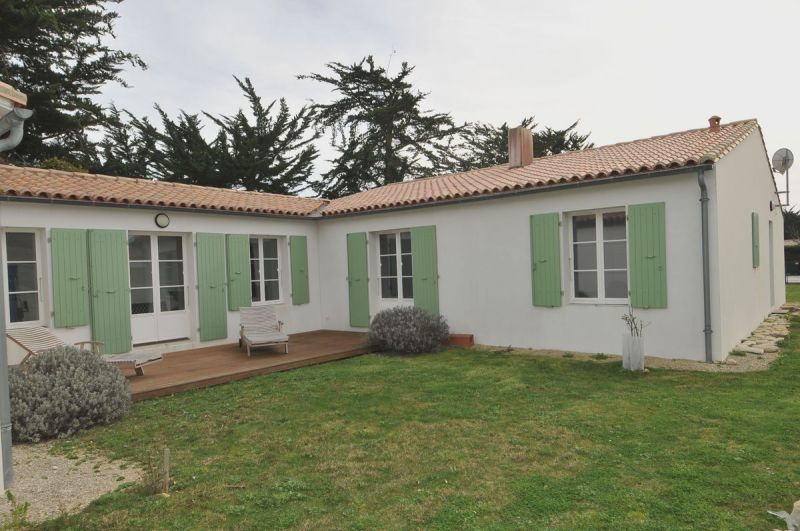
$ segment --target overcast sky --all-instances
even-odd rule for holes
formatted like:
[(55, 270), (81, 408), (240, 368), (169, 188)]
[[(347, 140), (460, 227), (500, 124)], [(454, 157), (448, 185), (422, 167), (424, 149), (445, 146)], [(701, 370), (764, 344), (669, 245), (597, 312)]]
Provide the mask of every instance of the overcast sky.
[[(796, 33), (800, 4), (797, 0), (720, 0), (506, 1), (432, 0), (383, 2), (374, 0), (294, 1), (127, 0), (119, 6), (116, 47), (139, 54), (150, 65), (146, 71), (130, 71), (124, 76), (133, 87), (107, 86), (101, 99), (141, 115), (151, 113), (155, 101), (172, 114), (181, 108), (187, 111), (233, 112), (245, 103), (231, 76), (249, 76), (264, 100), (285, 97), (294, 109), (310, 99), (326, 101), (330, 96), (326, 88), (308, 80), (296, 80), (297, 74), (323, 71), (326, 61), (352, 62), (373, 53), (378, 63), (395, 67), (404, 60), (416, 66), (413, 81), (418, 88), (429, 92), (428, 108), (451, 113), (457, 121), (518, 122), (522, 116), (534, 114), (540, 124), (559, 127), (578, 119), (595, 144), (602, 145), (707, 125), (707, 117), (718, 113), (726, 121), (758, 117), (770, 155), (779, 147), (788, 147), (800, 156), (797, 52), (800, 47)], [(793, 204), (800, 204), (800, 162), (792, 176)]]

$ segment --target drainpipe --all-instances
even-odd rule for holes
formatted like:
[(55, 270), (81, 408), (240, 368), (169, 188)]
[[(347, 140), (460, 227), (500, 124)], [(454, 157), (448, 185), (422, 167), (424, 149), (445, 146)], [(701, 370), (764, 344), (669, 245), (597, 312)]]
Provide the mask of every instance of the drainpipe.
[(14, 148), (21, 142), (23, 135), (23, 125), (25, 120), (29, 118), (33, 114), (33, 110), (16, 107), (0, 119), (0, 137), (7, 133), (7, 137), (0, 140), (0, 152), (8, 151)]
[(707, 186), (705, 179), (705, 169), (700, 169), (698, 173), (698, 182), (700, 189), (701, 225), (702, 253), (703, 283), (704, 321), (704, 326), (703, 331), (705, 343), (705, 361), (708, 363), (713, 363), (712, 343), (710, 282), (710, 273), (708, 207), (709, 198)]
[[(14, 474), (12, 456), (10, 400), (8, 378), (8, 362), (5, 332), (5, 296), (1, 282), (0, 285), (0, 448), (2, 471), (2, 486), (3, 490), (10, 488), (14, 481)], [(8, 151), (16, 147), (22, 139), (24, 121), (33, 114), (32, 110), (15, 107), (0, 119), (0, 137), (8, 133), (7, 137), (0, 139), (0, 152)]]

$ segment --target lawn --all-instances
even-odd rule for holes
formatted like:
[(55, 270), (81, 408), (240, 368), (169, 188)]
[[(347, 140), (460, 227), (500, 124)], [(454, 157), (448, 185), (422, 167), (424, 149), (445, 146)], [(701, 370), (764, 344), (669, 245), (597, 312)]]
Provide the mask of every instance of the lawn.
[(800, 320), (784, 346), (785, 355), (768, 372), (745, 374), (694, 373), (654, 370), (645, 375), (623, 373), (618, 361), (586, 361), (458, 350), (414, 357), (374, 355), (267, 376), (136, 404), (130, 416), (120, 424), (90, 431), (61, 445), (93, 445), (115, 457), (136, 459), (167, 446), (171, 449), (175, 484), (169, 497), (146, 495), (133, 486), (105, 496), (79, 514), (44, 524), (51, 528), (214, 528), (225, 527), (366, 528), (514, 528), (769, 529), (780, 526), (765, 510), (788, 509), (800, 496)]

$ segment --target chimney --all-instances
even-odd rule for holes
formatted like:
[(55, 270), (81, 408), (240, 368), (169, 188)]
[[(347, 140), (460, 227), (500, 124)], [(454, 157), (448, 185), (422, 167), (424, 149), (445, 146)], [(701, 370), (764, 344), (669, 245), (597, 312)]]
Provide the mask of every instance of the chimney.
[(713, 132), (717, 132), (720, 131), (721, 116), (713, 115), (708, 119), (709, 125), (709, 131)]
[(525, 127), (508, 128), (508, 142), (509, 162), (510, 168), (523, 167), (529, 165), (533, 160), (533, 139), (531, 130)]

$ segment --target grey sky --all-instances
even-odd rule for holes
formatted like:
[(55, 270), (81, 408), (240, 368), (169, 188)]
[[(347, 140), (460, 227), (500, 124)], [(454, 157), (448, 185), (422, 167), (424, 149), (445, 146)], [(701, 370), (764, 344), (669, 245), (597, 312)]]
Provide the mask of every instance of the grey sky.
[[(715, 0), (513, 1), (394, 1), (342, 0), (335, 2), (293, 1), (128, 0), (119, 6), (116, 46), (140, 54), (150, 69), (125, 74), (133, 88), (107, 87), (102, 99), (139, 114), (149, 114), (155, 101), (172, 114), (181, 108), (189, 111), (232, 112), (245, 103), (230, 75), (249, 76), (264, 100), (285, 96), (294, 109), (310, 98), (326, 100), (330, 94), (315, 82), (296, 80), (296, 74), (320, 71), (328, 61), (352, 62), (371, 53), (383, 64), (405, 61), (417, 66), (413, 79), (417, 87), (430, 93), (429, 108), (449, 112), (459, 121), (515, 122), (532, 113), (542, 125), (564, 126), (579, 118), (582, 130), (592, 132), (591, 140), (600, 145), (707, 125), (709, 115), (718, 114), (726, 121), (757, 117), (761, 123), (770, 155), (779, 147), (790, 147), (800, 157), (797, 49), (796, 27), (800, 17), (800, 2), (794, 0), (730, 1)], [(800, 204), (800, 162), (792, 177), (793, 204)]]

